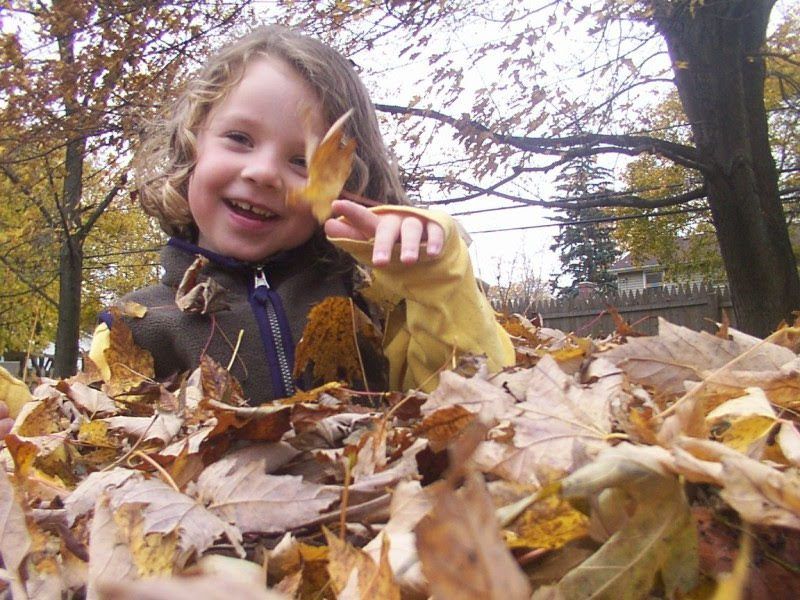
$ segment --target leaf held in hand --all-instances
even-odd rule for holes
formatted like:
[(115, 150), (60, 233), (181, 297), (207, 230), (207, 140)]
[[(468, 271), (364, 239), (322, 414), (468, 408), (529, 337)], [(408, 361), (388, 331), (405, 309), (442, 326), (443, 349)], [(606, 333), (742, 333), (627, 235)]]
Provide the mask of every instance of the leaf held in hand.
[(344, 140), (344, 124), (352, 113), (352, 109), (336, 121), (329, 129), (317, 147), (312, 140), (307, 140), (306, 155), (308, 174), (307, 184), (302, 188), (288, 191), (287, 204), (291, 206), (300, 201), (310, 205), (314, 216), (321, 223), (328, 219), (332, 213), (331, 204), (339, 195), (350, 174), (356, 146), (355, 139)]

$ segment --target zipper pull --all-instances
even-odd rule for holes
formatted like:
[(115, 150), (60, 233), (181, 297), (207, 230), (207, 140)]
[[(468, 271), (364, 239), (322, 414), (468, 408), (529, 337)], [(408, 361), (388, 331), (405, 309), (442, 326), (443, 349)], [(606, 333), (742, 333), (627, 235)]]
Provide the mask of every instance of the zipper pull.
[(254, 281), (254, 288), (264, 287), (270, 290), (270, 287), (264, 273), (263, 268), (259, 268), (255, 270)]

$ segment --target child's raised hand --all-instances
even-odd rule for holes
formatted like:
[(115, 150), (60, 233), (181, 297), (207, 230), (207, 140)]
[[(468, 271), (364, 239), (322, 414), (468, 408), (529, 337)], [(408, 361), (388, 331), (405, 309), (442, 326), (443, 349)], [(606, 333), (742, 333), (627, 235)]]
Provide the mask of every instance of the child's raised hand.
[(426, 252), (428, 256), (435, 257), (441, 253), (444, 242), (444, 229), (433, 221), (415, 215), (389, 212), (375, 214), (363, 206), (347, 200), (335, 200), (332, 205), (334, 216), (344, 217), (344, 220), (333, 218), (325, 222), (325, 234), (333, 238), (349, 238), (359, 240), (374, 239), (372, 262), (376, 266), (383, 266), (389, 264), (394, 243), (400, 242), (400, 261), (405, 264), (413, 264), (418, 261), (421, 242), (426, 240)]
[(6, 435), (10, 432), (14, 424), (14, 419), (10, 418), (9, 413), (8, 407), (4, 401), (0, 401), (0, 440), (4, 439)]

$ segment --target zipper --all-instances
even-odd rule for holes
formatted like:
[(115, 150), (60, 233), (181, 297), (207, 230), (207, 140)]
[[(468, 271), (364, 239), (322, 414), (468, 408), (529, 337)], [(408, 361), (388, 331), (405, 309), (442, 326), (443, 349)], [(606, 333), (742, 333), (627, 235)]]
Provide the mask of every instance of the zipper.
[(276, 398), (293, 396), (295, 390), (292, 373), (294, 360), (293, 355), (294, 351), (291, 335), (279, 296), (270, 286), (261, 266), (254, 270), (253, 289), (251, 295), (251, 302), (261, 334), (265, 348), (273, 383), (273, 392)]

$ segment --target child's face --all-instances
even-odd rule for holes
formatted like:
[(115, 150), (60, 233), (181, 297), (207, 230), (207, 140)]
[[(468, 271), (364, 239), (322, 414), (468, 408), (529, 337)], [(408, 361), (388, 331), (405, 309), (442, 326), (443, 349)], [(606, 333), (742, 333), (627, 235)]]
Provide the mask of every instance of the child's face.
[[(306, 129), (311, 126), (311, 134), (321, 138), (326, 130), (320, 101), (311, 87), (283, 61), (265, 58), (256, 60), (246, 67), (242, 80), (210, 113), (199, 131), (196, 165), (188, 185), (188, 204), (199, 231), (198, 245), (209, 250), (245, 261), (260, 261), (279, 251), (296, 247), (309, 240), (318, 225), (306, 205), (287, 207), (285, 201), (287, 188), (303, 186), (306, 177), (305, 158)], [(311, 123), (304, 123), (304, 107), (310, 108)]]

